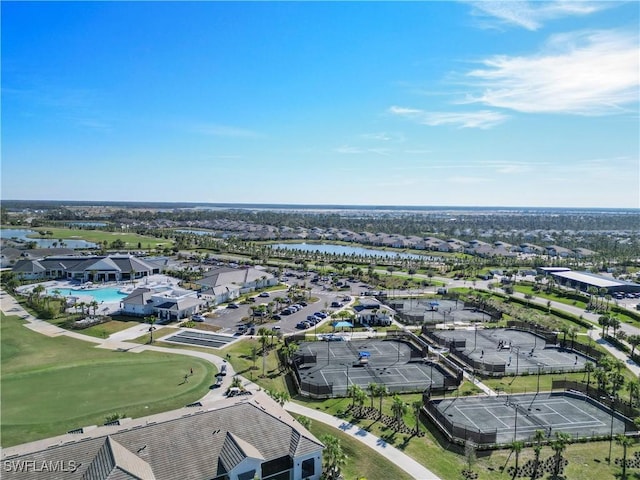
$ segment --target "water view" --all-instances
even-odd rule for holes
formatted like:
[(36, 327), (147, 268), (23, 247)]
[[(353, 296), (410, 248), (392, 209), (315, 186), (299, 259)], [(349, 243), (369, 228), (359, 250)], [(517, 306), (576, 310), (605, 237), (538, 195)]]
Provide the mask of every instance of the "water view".
[(274, 249), (295, 250), (310, 252), (317, 252), (327, 254), (352, 256), (364, 256), (388, 258), (404, 258), (413, 259), (436, 260), (440, 258), (427, 255), (413, 254), (404, 252), (400, 252), (366, 248), (333, 244), (282, 243), (269, 245)]
[(0, 238), (7, 240), (14, 240), (23, 243), (35, 242), (38, 248), (54, 248), (58, 247), (62, 248), (81, 249), (85, 249), (98, 248), (97, 244), (78, 239), (62, 239), (62, 245), (59, 239), (47, 239), (35, 237), (31, 238), (27, 235), (32, 235), (37, 233), (36, 231), (28, 229), (0, 229)]

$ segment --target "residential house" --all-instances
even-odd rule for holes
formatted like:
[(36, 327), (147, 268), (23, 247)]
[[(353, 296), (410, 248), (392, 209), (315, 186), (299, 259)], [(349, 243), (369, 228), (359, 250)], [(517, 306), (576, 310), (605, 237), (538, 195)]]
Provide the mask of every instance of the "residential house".
[(166, 480), (184, 479), (197, 480), (315, 480), (321, 479), (323, 444), (262, 391), (251, 397), (235, 397), (208, 404), (200, 404), (165, 413), (128, 421), (120, 420), (101, 427), (82, 428), (61, 436), (2, 449), (3, 480), (107, 480), (111, 479)]

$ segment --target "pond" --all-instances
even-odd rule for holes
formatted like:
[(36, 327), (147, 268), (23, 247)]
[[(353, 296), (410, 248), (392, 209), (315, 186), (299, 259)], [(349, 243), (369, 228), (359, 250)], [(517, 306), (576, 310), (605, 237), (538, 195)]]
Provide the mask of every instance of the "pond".
[(0, 238), (8, 240), (9, 239), (24, 243), (35, 242), (38, 248), (54, 248), (54, 242), (56, 247), (76, 249), (83, 249), (98, 248), (97, 244), (78, 239), (63, 239), (64, 246), (60, 244), (60, 239), (29, 238), (28, 235), (38, 234), (36, 233), (38, 232), (30, 229), (0, 229)]
[(389, 258), (401, 258), (436, 261), (442, 258), (428, 255), (415, 254), (390, 250), (383, 250), (333, 244), (281, 243), (277, 244), (271, 244), (270, 247), (274, 249), (295, 250), (310, 252), (317, 252), (327, 254), (354, 256), (363, 256)]

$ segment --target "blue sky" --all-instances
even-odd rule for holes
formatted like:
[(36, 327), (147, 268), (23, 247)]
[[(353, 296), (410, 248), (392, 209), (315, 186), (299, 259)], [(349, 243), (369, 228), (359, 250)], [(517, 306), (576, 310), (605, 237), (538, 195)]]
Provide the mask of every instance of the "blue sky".
[(2, 199), (22, 199), (324, 204), (598, 207), (640, 208), (639, 3), (573, 1), (419, 2), (251, 2), (134, 2), (2, 3)]

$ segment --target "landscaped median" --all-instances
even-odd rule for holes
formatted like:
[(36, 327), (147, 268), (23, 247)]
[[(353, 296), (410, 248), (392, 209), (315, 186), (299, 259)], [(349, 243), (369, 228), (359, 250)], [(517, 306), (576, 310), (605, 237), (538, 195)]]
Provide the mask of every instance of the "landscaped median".
[(0, 383), (2, 394), (1, 419), (1, 446), (5, 447), (65, 433), (70, 430), (90, 425), (102, 425), (112, 416), (139, 417), (179, 408), (202, 398), (209, 390), (215, 370), (214, 366), (202, 359), (167, 353), (147, 352), (136, 353), (98, 349), (92, 344), (64, 336), (48, 337), (25, 328), (22, 319), (2, 314), (0, 327), (2, 372)]

